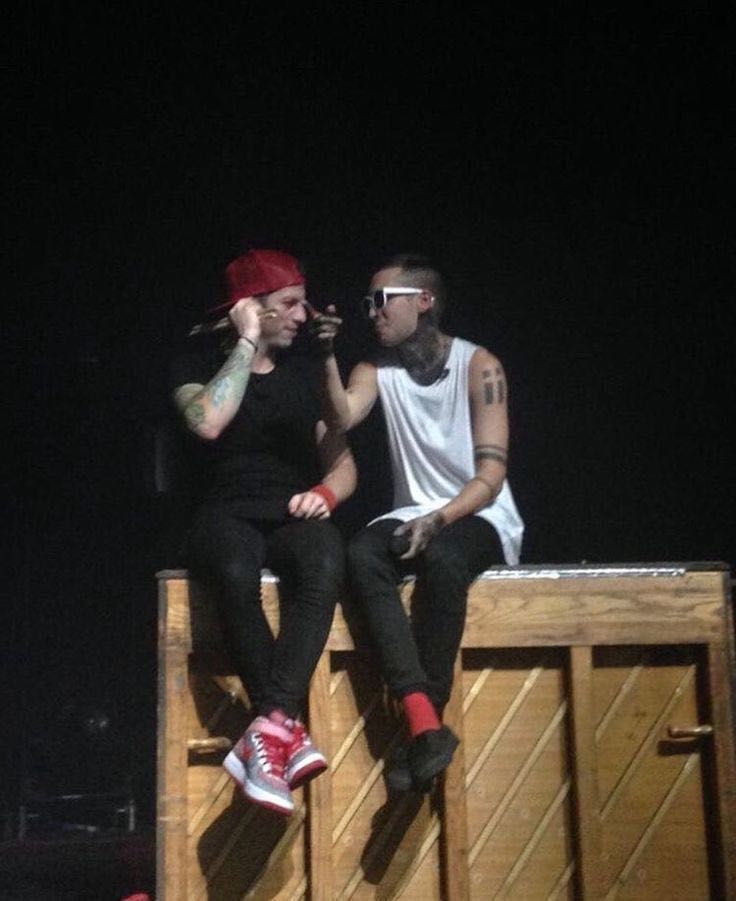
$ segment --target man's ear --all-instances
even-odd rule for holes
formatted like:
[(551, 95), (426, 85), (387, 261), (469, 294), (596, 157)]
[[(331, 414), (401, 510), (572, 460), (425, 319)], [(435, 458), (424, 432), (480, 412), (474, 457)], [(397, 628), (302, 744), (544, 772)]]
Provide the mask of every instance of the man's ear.
[(418, 297), (418, 309), (420, 313), (424, 313), (433, 308), (436, 298), (427, 291), (423, 291)]

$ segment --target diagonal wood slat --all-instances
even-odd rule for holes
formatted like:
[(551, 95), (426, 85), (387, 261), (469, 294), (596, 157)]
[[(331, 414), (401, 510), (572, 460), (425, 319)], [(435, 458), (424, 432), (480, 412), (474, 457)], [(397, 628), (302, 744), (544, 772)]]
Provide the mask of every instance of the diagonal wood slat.
[(616, 898), (630, 876), (652, 839), (655, 832), (669, 809), (676, 799), (681, 788), (692, 772), (699, 763), (699, 754), (693, 753), (688, 756), (676, 779), (670, 788), (662, 802), (644, 831), (639, 841), (619, 874), (613, 887), (606, 896), (607, 901), (611, 901)]
[(529, 695), (544, 669), (541, 665), (534, 668), (526, 678), (523, 685), (496, 728), (490, 736), (468, 772), (466, 778), (466, 785), (470, 786), (504, 735), (510, 723)]
[(612, 722), (622, 705), (629, 696), (640, 677), (644, 669), (644, 660), (631, 668), (628, 675), (619, 689), (614, 699), (608, 706), (596, 729), (595, 736), (597, 743), (601, 742), (610, 723)]
[(692, 684), (694, 676), (694, 666), (689, 666), (685, 672), (682, 678), (647, 732), (645, 737), (602, 807), (601, 818), (605, 821), (611, 813), (614, 806), (622, 794), (625, 788), (634, 776), (657, 737), (661, 734), (664, 724), (688, 687)]
[(551, 737), (559, 727), (561, 722), (567, 711), (567, 702), (563, 702), (558, 708), (532, 749), (531, 753), (523, 760), (515, 777), (498, 805), (481, 832), (478, 838), (471, 848), (469, 856), (471, 865), (476, 861), (484, 846), (511, 804), (520, 786), (521, 786)]
[(529, 863), (534, 853), (550, 825), (553, 818), (558, 812), (568, 796), (572, 783), (570, 779), (566, 779), (560, 788), (534, 829), (532, 835), (515, 862), (513, 866), (505, 878), (498, 894), (502, 896), (509, 892), (521, 872)]
[(559, 879), (555, 884), (551, 892), (547, 897), (547, 901), (557, 901), (562, 891), (568, 887), (574, 877), (576, 869), (575, 862), (571, 861), (565, 868)]
[(343, 760), (358, 739), (364, 732), (372, 713), (377, 709), (380, 699), (378, 695), (374, 695), (368, 705), (364, 710), (357, 718), (352, 728), (336, 751), (332, 761), (332, 767), (333, 771), (338, 770)]

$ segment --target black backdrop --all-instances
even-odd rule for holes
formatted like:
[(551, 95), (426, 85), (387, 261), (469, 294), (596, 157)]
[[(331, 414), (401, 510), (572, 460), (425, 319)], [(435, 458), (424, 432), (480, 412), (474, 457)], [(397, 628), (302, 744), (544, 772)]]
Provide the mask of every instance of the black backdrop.
[[(284, 246), (305, 260), (315, 305), (335, 302), (347, 321), (338, 352), (346, 370), (367, 338), (355, 308), (374, 260), (390, 250), (428, 251), (448, 273), (453, 298), (446, 327), (491, 349), (503, 360), (510, 383), (512, 438), (510, 479), (527, 526), (526, 563), (736, 559), (731, 431), (734, 346), (730, 322), (733, 297), (732, 22), (729, 14), (661, 8), (635, 14), (473, 10), (442, 16), (431, 6), (396, 5), (387, 13), (193, 3), (167, 12), (130, 4), (118, 11), (29, 4), (8, 23), (9, 88), (6, 92), (8, 238), (3, 342), (10, 427), (4, 611), (10, 741), (5, 744), (4, 804), (13, 809), (23, 771), (44, 772), (42, 787), (109, 786), (132, 773), (144, 820), (151, 815), (155, 707), (155, 571), (169, 562), (169, 528), (178, 524), (176, 504), (156, 480), (156, 434), (168, 415), (165, 363), (174, 343), (221, 294), (224, 262), (247, 246)], [(363, 477), (361, 492), (341, 514), (347, 532), (357, 526), (384, 490), (380, 422), (374, 418), (354, 438)]]

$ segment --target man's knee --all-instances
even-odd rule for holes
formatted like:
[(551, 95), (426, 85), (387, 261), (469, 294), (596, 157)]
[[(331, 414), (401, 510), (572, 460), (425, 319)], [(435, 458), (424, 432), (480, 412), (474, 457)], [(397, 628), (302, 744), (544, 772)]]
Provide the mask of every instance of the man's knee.
[(351, 573), (359, 573), (377, 562), (385, 559), (388, 554), (385, 544), (377, 534), (369, 529), (364, 529), (351, 539), (347, 548), (348, 565)]
[(444, 543), (432, 540), (423, 552), (422, 567), (425, 577), (430, 580), (439, 580), (446, 584), (450, 582), (458, 586), (467, 586), (471, 580), (466, 556), (461, 548), (454, 544)]
[(208, 568), (217, 583), (223, 587), (232, 589), (246, 593), (259, 586), (261, 569), (258, 562), (243, 556), (232, 556), (211, 563)]
[(330, 521), (316, 520), (309, 523), (307, 539), (303, 546), (302, 563), (311, 572), (317, 571), (321, 579), (331, 582), (341, 583), (345, 575), (345, 545), (341, 534), (335, 525)]

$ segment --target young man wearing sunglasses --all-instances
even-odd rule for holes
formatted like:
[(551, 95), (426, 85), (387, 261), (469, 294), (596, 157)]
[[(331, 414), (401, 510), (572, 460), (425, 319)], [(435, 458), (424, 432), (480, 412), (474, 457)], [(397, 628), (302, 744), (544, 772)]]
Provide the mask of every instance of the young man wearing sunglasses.
[[(308, 314), (304, 276), (296, 259), (280, 250), (252, 250), (228, 264), (226, 272), (229, 287), (226, 318), (215, 322), (172, 366), (173, 400), (189, 430), (201, 440), (207, 453), (204, 490), (186, 542), (185, 560), (193, 575), (213, 589), (230, 659), (248, 694), (254, 720), (224, 761), (225, 767), (251, 801), (288, 815), (295, 809), (291, 789), (327, 768), (327, 760), (313, 745), (300, 717), (311, 676), (325, 644), (344, 579), (344, 547), (341, 535), (329, 517), (335, 506), (353, 492), (356, 482), (355, 466), (343, 434), (327, 427), (321, 417), (321, 373), (318, 358), (288, 353)], [(268, 567), (280, 577), (280, 629), (274, 637), (261, 607), (261, 567)]]
[[(363, 303), (379, 346), (374, 360), (357, 363), (344, 388), (332, 347), (341, 322), (332, 307), (313, 323), (313, 330), (324, 345), (327, 418), (335, 428), (348, 430), (364, 420), (379, 397), (386, 423), (394, 491), (393, 509), (375, 519), (354, 537), (348, 549), (349, 574), (353, 592), (361, 604), (391, 693), (402, 702), (408, 729), (408, 741), (388, 771), (388, 786), (396, 790), (429, 790), (434, 778), (450, 764), (458, 739), (440, 720), (451, 691), (454, 664), (464, 629), (468, 588), (474, 579), (492, 564), (518, 564), (524, 527), (506, 479), (509, 432), (507, 409), (508, 390), (501, 362), (486, 349), (440, 331), (439, 323), (446, 296), (442, 276), (428, 259), (401, 254), (388, 260), (375, 273)], [(421, 601), (410, 622), (402, 606), (398, 586), (402, 575), (415, 572)]]

